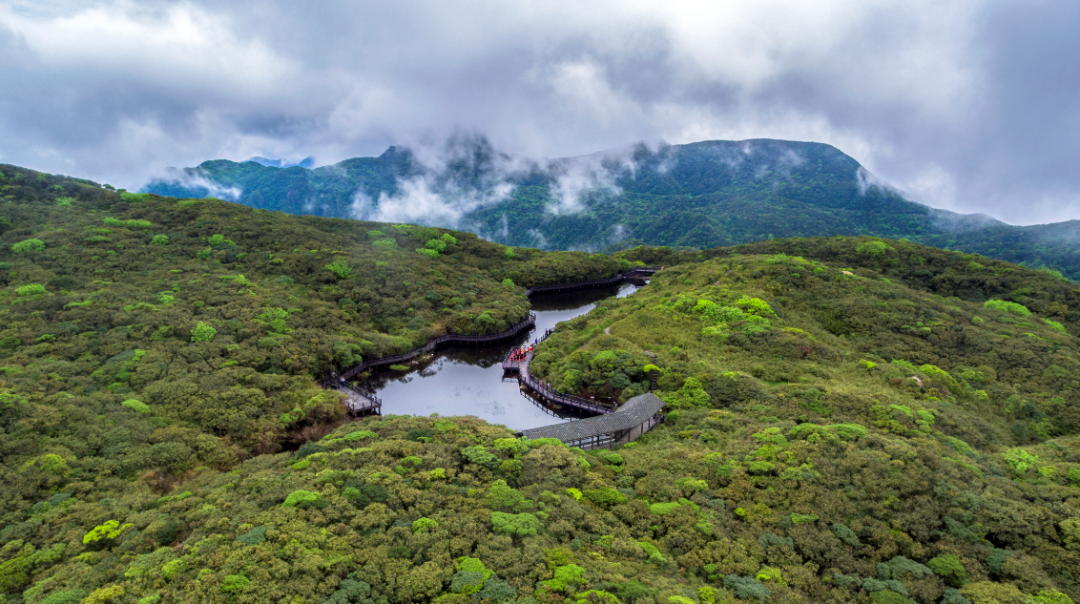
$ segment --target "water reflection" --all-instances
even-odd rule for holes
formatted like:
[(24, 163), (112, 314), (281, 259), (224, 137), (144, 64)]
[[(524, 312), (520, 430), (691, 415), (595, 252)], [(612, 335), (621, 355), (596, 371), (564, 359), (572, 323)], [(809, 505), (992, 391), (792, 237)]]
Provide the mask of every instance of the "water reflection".
[(442, 416), (472, 415), (516, 430), (520, 430), (551, 424), (555, 418), (570, 419), (580, 417), (572, 413), (555, 411), (538, 404), (521, 393), (517, 381), (512, 379), (503, 380), (501, 363), (510, 349), (530, 342), (546, 329), (555, 327), (558, 322), (565, 321), (589, 312), (599, 301), (612, 296), (624, 297), (639, 289), (636, 285), (624, 284), (620, 287), (604, 290), (588, 290), (565, 295), (538, 297), (532, 303), (533, 310), (537, 315), (536, 330), (513, 342), (481, 349), (459, 349), (440, 352), (408, 372), (383, 372), (375, 374), (365, 382), (366, 387), (376, 392), (383, 401), (383, 414), (426, 415), (437, 413)]

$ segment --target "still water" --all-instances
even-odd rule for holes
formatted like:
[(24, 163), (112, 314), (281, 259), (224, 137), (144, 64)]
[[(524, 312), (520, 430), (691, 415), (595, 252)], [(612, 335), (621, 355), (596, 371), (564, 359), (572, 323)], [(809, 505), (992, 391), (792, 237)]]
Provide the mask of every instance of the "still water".
[(601, 300), (612, 296), (625, 297), (638, 289), (636, 285), (624, 284), (620, 287), (604, 290), (589, 290), (565, 295), (537, 297), (532, 300), (532, 309), (537, 315), (535, 330), (513, 342), (480, 349), (453, 349), (439, 352), (433, 359), (419, 363), (409, 372), (381, 371), (364, 382), (365, 387), (375, 392), (383, 401), (382, 414), (428, 416), (436, 413), (442, 416), (475, 416), (494, 424), (502, 424), (514, 430), (520, 430), (556, 423), (562, 419), (577, 418), (573, 413), (552, 411), (520, 393), (517, 379), (507, 378), (504, 382), (501, 363), (510, 350), (532, 341), (549, 328), (554, 328), (557, 323), (588, 313)]

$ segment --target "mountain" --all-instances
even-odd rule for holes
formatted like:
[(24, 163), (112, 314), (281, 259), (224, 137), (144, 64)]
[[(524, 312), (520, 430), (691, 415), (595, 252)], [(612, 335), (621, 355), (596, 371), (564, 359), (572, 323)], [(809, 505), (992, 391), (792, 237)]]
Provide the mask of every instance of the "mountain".
[(259, 156), (255, 156), (245, 161), (256, 163), (265, 167), (281, 168), (298, 167), (309, 169), (314, 167), (315, 161), (313, 157), (307, 157), (296, 163), (291, 163), (281, 159), (272, 159)]
[[(843, 602), (881, 604), (1068, 604), (1080, 599), (1080, 298), (1076, 285), (1052, 274), (973, 254), (866, 236), (779, 239), (703, 250), (639, 247), (610, 255), (504, 247), (461, 231), (277, 213), (213, 199), (181, 199), (112, 190), (93, 183), (0, 164), (0, 482), (0, 602), (35, 604), (86, 603), (537, 604), (698, 604)], [(602, 299), (590, 313), (561, 324), (536, 350), (531, 371), (564, 393), (624, 399), (650, 389), (666, 403), (664, 421), (633, 444), (585, 451), (548, 439), (528, 440), (472, 417), (345, 417), (339, 393), (320, 389), (314, 379), (357, 358), (407, 350), (437, 334), (497, 332), (529, 311), (522, 285), (595, 279), (641, 262), (666, 267), (630, 297)]]
[(151, 182), (144, 191), (190, 197), (221, 196), (250, 206), (299, 214), (410, 222), (464, 229), (504, 244), (549, 249), (618, 250), (640, 245), (664, 245), (704, 249), (773, 238), (836, 235), (867, 235), (912, 240), (1056, 270), (1080, 280), (1080, 247), (1070, 224), (1015, 227), (981, 215), (961, 215), (912, 202), (868, 173), (858, 162), (830, 145), (776, 140), (708, 141), (684, 145), (640, 145), (581, 157), (535, 161), (498, 152), (483, 138), (457, 137), (438, 148), (392, 147), (377, 158), (357, 158), (312, 170), (280, 169), (216, 159)]

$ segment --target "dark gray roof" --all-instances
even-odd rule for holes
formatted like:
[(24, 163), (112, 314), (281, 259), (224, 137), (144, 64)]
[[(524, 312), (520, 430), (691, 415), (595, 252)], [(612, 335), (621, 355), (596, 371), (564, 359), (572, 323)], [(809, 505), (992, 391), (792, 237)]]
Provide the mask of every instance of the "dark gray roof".
[(589, 438), (597, 435), (626, 430), (639, 426), (647, 421), (661, 409), (665, 403), (650, 392), (630, 399), (616, 411), (612, 413), (575, 421), (556, 424), (523, 430), (522, 434), (529, 439), (546, 438), (555, 438), (567, 442)]

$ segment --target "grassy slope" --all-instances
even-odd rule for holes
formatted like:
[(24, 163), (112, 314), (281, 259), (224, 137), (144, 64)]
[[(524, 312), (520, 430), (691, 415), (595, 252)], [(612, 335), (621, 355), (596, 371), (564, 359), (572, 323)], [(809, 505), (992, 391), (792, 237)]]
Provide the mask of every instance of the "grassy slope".
[[(575, 601), (592, 589), (614, 594), (621, 602), (723, 602), (763, 595), (776, 602), (876, 602), (963, 603), (1024, 602), (1056, 588), (1076, 598), (1080, 550), (1077, 351), (1078, 296), (1074, 285), (1004, 263), (892, 241), (885, 250), (866, 239), (776, 241), (697, 254), (640, 248), (627, 256), (671, 267), (633, 298), (608, 301), (588, 316), (565, 325), (542, 348), (536, 369), (568, 388), (618, 396), (642, 381), (646, 361), (662, 367), (661, 387), (676, 413), (633, 447), (584, 454), (556, 444), (516, 444), (505, 429), (459, 418), (370, 418), (341, 427), (318, 444), (236, 463), (241, 444), (183, 416), (189, 406), (234, 416), (251, 408), (264, 425), (312, 390), (307, 376), (332, 358), (306, 351), (331, 338), (359, 337), (389, 350), (467, 309), (434, 312), (415, 301), (440, 285), (430, 270), (435, 268), (468, 304), (468, 284), (477, 283), (475, 310), (512, 313), (521, 292), (501, 295), (499, 281), (512, 273), (555, 279), (609, 271), (615, 261), (581, 255), (504, 254), (503, 248), (458, 235), (445, 260), (416, 255), (416, 231), (368, 224), (358, 233), (344, 222), (279, 216), (212, 202), (188, 205), (165, 199), (123, 202), (119, 195), (45, 177), (6, 194), (4, 242), (41, 238), (47, 249), (30, 257), (5, 250), (4, 316), (7, 376), (2, 393), (5, 501), (0, 520), (0, 589), (23, 601), (158, 602), (442, 602)], [(335, 255), (309, 249), (340, 250), (353, 266), (400, 266), (395, 278), (343, 284), (319, 269)], [(149, 220), (178, 236), (162, 249), (147, 243), (156, 229), (108, 227), (110, 242), (86, 242), (106, 217)], [(753, 310), (743, 297), (766, 300), (762, 321), (704, 322), (697, 301)], [(285, 321), (293, 341), (282, 344), (250, 316), (276, 306), (301, 308)], [(1024, 318), (981, 307), (981, 299), (1007, 296), (1036, 312)], [(148, 351), (135, 364), (94, 376), (110, 357), (137, 348)], [(426, 322), (413, 331), (399, 312), (377, 310), (404, 298)], [(222, 322), (209, 344), (185, 341), (196, 321)], [(91, 332), (54, 328), (104, 306)], [(366, 312), (339, 301), (355, 288), (374, 292)], [(391, 231), (398, 251), (370, 245), (366, 229)], [(192, 387), (204, 389), (173, 407), (152, 400)], [(215, 232), (237, 244), (196, 259)], [(171, 474), (185, 479), (164, 498), (150, 487)], [(152, 407), (146, 415), (119, 405), (127, 396), (142, 396)], [(46, 284), (48, 294), (19, 296), (11, 290), (30, 281)], [(150, 341), (162, 313), (178, 333)], [(114, 519), (118, 530), (94, 540), (92, 530)], [(59, 194), (76, 197), (72, 208), (54, 209)], [(307, 352), (311, 359), (296, 369), (283, 363)], [(216, 278), (243, 273), (249, 285)], [(174, 291), (167, 307), (158, 292)]]

